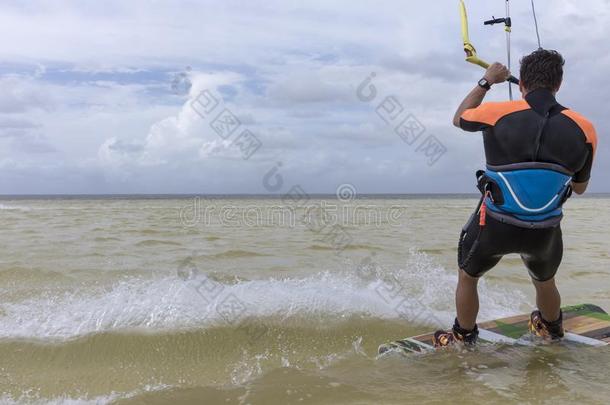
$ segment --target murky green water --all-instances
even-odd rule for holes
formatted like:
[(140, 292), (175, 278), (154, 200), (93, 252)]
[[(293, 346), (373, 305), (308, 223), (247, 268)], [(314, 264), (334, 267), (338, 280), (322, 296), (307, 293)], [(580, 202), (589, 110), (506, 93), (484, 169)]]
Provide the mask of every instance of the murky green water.
[[(473, 351), (442, 353), (409, 358), (375, 358), (379, 343), (449, 325), (454, 317), (453, 300), (457, 235), (477, 201), (473, 198), (371, 199), (339, 203), (331, 199), (310, 201), (308, 207), (287, 210), (280, 199), (4, 199), (0, 203), (0, 403), (126, 403), (359, 404), (434, 403), (459, 400), (516, 403), (560, 402), (605, 403), (610, 395), (607, 379), (610, 349), (560, 345), (530, 348), (482, 346)], [(610, 199), (572, 199), (568, 204), (564, 226), (566, 253), (557, 279), (566, 305), (587, 302), (610, 308), (607, 230), (610, 226)], [(527, 273), (516, 256), (506, 258), (481, 284), (481, 320), (530, 311), (534, 301)], [(324, 218), (310, 213), (335, 206), (337, 217)]]

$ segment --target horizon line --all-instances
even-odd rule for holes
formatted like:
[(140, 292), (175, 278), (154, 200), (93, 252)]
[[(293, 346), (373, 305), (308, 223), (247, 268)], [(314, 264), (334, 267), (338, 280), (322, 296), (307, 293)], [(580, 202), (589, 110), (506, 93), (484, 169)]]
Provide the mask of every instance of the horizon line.
[[(151, 198), (158, 197), (251, 197), (282, 198), (290, 194), (288, 193), (210, 193), (209, 194), (203, 193), (58, 193), (46, 194), (42, 193), (0, 194), (0, 199), (32, 197), (53, 197), (57, 198), (66, 197), (96, 197), (100, 198), (105, 197), (147, 197)], [(353, 198), (383, 196), (387, 197), (392, 196), (454, 196), (475, 197), (480, 196), (480, 193), (472, 192), (425, 192), (403, 193), (382, 192), (378, 193), (365, 193), (355, 194)], [(598, 196), (609, 196), (610, 192), (590, 192), (578, 197), (583, 198)], [(326, 197), (330, 196), (337, 197), (335, 192), (327, 193), (308, 193), (307, 195), (311, 197)]]

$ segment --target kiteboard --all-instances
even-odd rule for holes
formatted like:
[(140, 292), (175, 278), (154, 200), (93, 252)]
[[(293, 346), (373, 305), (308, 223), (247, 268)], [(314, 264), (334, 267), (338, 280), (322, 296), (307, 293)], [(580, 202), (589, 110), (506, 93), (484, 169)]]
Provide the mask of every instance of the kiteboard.
[[(565, 335), (563, 341), (592, 346), (605, 346), (610, 344), (610, 316), (600, 307), (590, 304), (582, 304), (562, 308), (563, 314)], [(491, 343), (511, 345), (520, 345), (529, 346), (536, 343), (532, 341), (528, 327), (529, 313), (485, 322), (479, 324), (479, 343)], [(434, 332), (411, 337), (380, 345), (378, 349), (378, 354), (385, 354), (391, 352), (400, 352), (405, 354), (433, 352), (438, 349), (434, 347), (433, 338)]]

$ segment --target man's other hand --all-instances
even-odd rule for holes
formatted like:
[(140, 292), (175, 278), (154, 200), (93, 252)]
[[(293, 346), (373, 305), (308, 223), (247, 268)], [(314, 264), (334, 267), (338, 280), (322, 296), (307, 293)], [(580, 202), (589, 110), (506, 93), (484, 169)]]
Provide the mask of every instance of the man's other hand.
[(571, 185), (574, 192), (579, 195), (583, 194), (586, 190), (588, 186), (588, 181), (584, 182), (575, 182), (573, 180)]

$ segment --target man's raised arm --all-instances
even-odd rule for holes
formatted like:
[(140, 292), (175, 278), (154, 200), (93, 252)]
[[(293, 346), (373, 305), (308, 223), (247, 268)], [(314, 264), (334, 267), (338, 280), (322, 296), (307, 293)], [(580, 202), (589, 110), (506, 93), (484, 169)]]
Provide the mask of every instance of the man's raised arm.
[[(478, 84), (464, 99), (458, 108), (454, 116), (453, 121), (454, 126), (460, 127), (460, 119), (462, 115), (466, 110), (478, 107), (482, 102), (488, 90), (482, 85)], [(508, 68), (500, 63), (496, 62), (489, 67), (486, 72), (482, 81), (486, 81), (489, 86), (495, 84), (504, 82), (510, 75)]]

